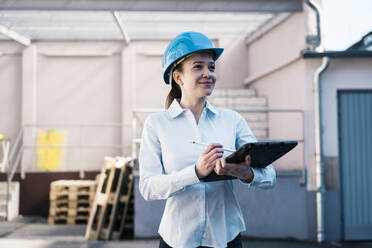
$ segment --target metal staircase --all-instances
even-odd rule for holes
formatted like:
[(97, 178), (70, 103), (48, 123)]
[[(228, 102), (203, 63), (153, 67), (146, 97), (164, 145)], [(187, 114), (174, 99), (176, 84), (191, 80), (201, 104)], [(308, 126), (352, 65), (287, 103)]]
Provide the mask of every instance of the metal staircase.
[(18, 216), (19, 210), (19, 193), (20, 191), (19, 182), (12, 182), (14, 175), (17, 170), (21, 158), (23, 153), (23, 128), (21, 128), (18, 133), (17, 137), (14, 143), (11, 147), (9, 155), (5, 157), (5, 160), (2, 165), (2, 170), (6, 173), (6, 177), (7, 177), (5, 182), (0, 182), (0, 220), (4, 220), (8, 221)]
[(267, 139), (268, 135), (268, 125), (267, 110), (266, 112), (268, 106), (266, 97), (258, 96), (255, 89), (215, 89), (213, 93), (209, 98), (209, 101), (216, 106), (226, 108), (237, 110), (245, 119), (248, 125), (257, 138), (258, 139)]
[(11, 182), (9, 186), (9, 193), (7, 188), (8, 186), (7, 182), (0, 182), (0, 220), (11, 220), (15, 218), (19, 215), (19, 199), (20, 187), (19, 182)]

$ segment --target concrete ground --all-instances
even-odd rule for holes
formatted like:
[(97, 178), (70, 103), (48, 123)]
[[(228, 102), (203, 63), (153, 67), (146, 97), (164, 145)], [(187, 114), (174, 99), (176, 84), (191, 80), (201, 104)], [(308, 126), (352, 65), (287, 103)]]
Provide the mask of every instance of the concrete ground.
[[(150, 239), (113, 241), (86, 241), (84, 237), (86, 225), (48, 225), (46, 219), (37, 217), (29, 217), (25, 218), (20, 218), (14, 221), (6, 222), (0, 222), (0, 247), (3, 248), (120, 248), (149, 248), (158, 247), (158, 240), (154, 239)], [(248, 240), (244, 240), (244, 248), (328, 248), (359, 248), (372, 247), (372, 242), (366, 243), (355, 242), (349, 243), (319, 244), (315, 243), (291, 240), (263, 240), (252, 239)]]

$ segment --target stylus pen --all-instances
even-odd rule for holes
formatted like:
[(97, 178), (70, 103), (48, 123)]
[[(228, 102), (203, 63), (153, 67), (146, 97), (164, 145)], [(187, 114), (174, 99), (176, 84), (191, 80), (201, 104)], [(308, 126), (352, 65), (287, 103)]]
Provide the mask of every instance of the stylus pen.
[[(204, 146), (209, 146), (209, 144), (199, 142), (195, 141), (189, 141), (193, 144), (196, 144)], [(226, 148), (223, 148), (224, 151), (232, 152), (236, 152), (234, 150)]]

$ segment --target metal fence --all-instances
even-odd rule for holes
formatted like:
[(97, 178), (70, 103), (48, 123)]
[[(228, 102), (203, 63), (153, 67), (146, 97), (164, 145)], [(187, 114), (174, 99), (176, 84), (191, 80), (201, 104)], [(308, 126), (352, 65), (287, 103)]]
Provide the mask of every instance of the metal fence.
[[(301, 173), (300, 184), (305, 186), (306, 182), (306, 159), (305, 152), (306, 154), (305, 131), (305, 120), (304, 111), (300, 109), (256, 109), (252, 110), (246, 109), (237, 109), (236, 111), (239, 113), (268, 113), (268, 137), (272, 136), (270, 133), (270, 122), (274, 122), (274, 115), (286, 115), (293, 114), (299, 116), (301, 120), (299, 124), (301, 129), (300, 134), (296, 137), (291, 137), (285, 136), (275, 139), (270, 139), (270, 138), (259, 140), (262, 141), (271, 141), (284, 140), (289, 139), (298, 141), (301, 151), (301, 159), (297, 162), (300, 163)], [(153, 113), (159, 112), (165, 109), (156, 109), (144, 108), (142, 109), (133, 109), (132, 114), (132, 157), (138, 157), (139, 146), (141, 141), (141, 135), (144, 122), (147, 116)], [(281, 123), (281, 126), (284, 128), (288, 127), (288, 123)], [(297, 125), (292, 123), (292, 125), (299, 126)]]

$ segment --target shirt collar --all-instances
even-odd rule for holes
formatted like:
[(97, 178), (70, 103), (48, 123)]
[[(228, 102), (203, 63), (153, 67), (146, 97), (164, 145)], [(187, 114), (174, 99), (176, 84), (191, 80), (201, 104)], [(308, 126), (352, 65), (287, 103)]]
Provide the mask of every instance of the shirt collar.
[(212, 113), (216, 115), (220, 114), (219, 113), (219, 112), (215, 106), (213, 106), (207, 99), (206, 104), (206, 109), (207, 109)]
[[(167, 110), (171, 118), (174, 118), (178, 116), (186, 110), (182, 108), (177, 99), (174, 99), (172, 103)], [(220, 114), (219, 113), (219, 111), (208, 101), (206, 101), (206, 106), (204, 107), (212, 113), (216, 115)]]
[(180, 102), (176, 99), (174, 99), (172, 103), (169, 107), (168, 110), (167, 110), (171, 118), (175, 118), (176, 117), (185, 111), (185, 109), (183, 109), (179, 103)]

